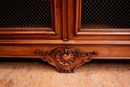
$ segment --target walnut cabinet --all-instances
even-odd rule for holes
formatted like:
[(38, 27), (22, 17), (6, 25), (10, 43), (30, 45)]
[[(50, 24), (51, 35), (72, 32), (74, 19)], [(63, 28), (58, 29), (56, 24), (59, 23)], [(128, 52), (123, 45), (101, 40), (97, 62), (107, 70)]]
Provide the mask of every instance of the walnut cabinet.
[(93, 59), (130, 59), (130, 18), (129, 0), (123, 0), (117, 1), (113, 0), (109, 1), (99, 0), (20, 0), (22, 1), (14, 0), (2, 0), (0, 5), (1, 5), (0, 30), (0, 58), (31, 58), (40, 58), (44, 61), (56, 67), (59, 72), (73, 72), (76, 68)]

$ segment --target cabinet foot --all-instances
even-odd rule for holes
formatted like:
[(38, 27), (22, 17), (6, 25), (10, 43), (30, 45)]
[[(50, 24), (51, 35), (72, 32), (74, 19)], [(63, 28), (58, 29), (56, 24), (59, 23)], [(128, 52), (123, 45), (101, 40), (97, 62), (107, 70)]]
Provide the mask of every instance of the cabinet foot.
[(43, 52), (39, 50), (37, 50), (33, 53), (40, 55), (41, 55), (43, 61), (45, 61), (54, 66), (55, 66), (58, 71), (58, 72), (63, 73), (73, 73), (76, 68), (82, 65), (86, 62), (89, 62), (91, 60), (91, 56), (93, 55), (97, 55), (97, 52), (82, 52), (77, 49), (78, 48), (63, 47), (60, 47), (56, 48), (52, 50)]

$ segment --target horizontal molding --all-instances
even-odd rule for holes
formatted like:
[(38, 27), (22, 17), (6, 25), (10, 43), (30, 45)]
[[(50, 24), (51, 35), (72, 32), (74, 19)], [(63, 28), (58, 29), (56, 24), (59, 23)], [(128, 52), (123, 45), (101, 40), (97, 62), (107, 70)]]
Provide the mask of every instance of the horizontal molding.
[(125, 59), (130, 59), (130, 55), (129, 57), (94, 57), (91, 59), (119, 59), (117, 60), (122, 59), (120, 60)]
[[(0, 34), (3, 35), (1, 34), (5, 35), (4, 34), (10, 35), (8, 34), (17, 34), (15, 35), (24, 34), (22, 35), (26, 34), (30, 35), (31, 34), (56, 34), (54, 30), (51, 28), (3, 28), (1, 29), (0, 27)], [(11, 29), (12, 29), (12, 30), (11, 31)]]
[(59, 40), (12, 40), (9, 39), (5, 40), (0, 40), (0, 44), (19, 44), (17, 45), (26, 44), (32, 44), (32, 45), (37, 44), (41, 44), (45, 45), (43, 44), (48, 45), (61, 45), (59, 44), (64, 45), (68, 45), (66, 44), (71, 45), (77, 44), (82, 45), (88, 45), (86, 44), (91, 45), (130, 45), (130, 41), (119, 41), (113, 40), (109, 41), (101, 40), (71, 40), (67, 41)]
[(79, 32), (75, 35), (130, 35), (130, 32)]
[[(92, 60), (95, 59), (119, 59), (117, 60), (122, 59), (120, 60), (125, 59), (130, 59), (130, 57), (115, 57), (117, 56), (113, 57), (107, 57), (109, 56), (105, 57), (102, 57), (98, 56), (97, 58), (96, 56), (91, 58)], [(42, 58), (42, 56), (6, 56), (2, 55), (4, 56), (0, 56), (0, 58)]]
[(76, 35), (130, 35), (130, 29), (78, 29), (81, 30), (77, 32)]
[(17, 35), (21, 34), (24, 35), (37, 34), (35, 35), (40, 34), (57, 34), (53, 31), (12, 31), (14, 32), (10, 31), (4, 31), (0, 32), (1, 35), (4, 34), (8, 35), (6, 34), (10, 35), (13, 34)]
[(0, 58), (42, 58), (42, 56), (6, 56), (2, 55), (4, 56), (0, 56)]

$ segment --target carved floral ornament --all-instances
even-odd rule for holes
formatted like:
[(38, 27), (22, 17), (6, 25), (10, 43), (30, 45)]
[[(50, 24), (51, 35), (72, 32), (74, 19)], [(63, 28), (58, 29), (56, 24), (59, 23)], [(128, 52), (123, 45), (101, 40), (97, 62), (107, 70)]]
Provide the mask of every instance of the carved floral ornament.
[(90, 57), (93, 55), (97, 55), (97, 52), (80, 52), (77, 48), (63, 47), (60, 47), (56, 48), (50, 51), (43, 52), (39, 50), (37, 50), (33, 53), (38, 54), (42, 56), (42, 60), (45, 61), (46, 61), (50, 64), (56, 67), (59, 72), (74, 72), (75, 68), (77, 68), (77, 67), (82, 65), (86, 62), (88, 62), (92, 59)]

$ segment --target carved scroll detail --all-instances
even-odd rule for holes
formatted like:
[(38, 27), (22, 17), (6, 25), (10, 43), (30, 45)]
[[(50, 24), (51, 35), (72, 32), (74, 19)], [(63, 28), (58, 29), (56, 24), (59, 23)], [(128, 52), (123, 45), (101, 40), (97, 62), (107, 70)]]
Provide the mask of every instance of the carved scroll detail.
[(77, 49), (76, 48), (64, 47), (60, 47), (56, 48), (50, 51), (43, 52), (39, 50), (37, 50), (33, 53), (38, 54), (42, 56), (42, 60), (45, 61), (46, 61), (50, 64), (56, 67), (59, 72), (66, 72), (70, 73), (74, 72), (74, 70), (78, 67), (82, 65), (86, 62), (89, 62), (91, 60), (91, 56), (93, 55), (97, 55), (97, 52), (81, 52)]

